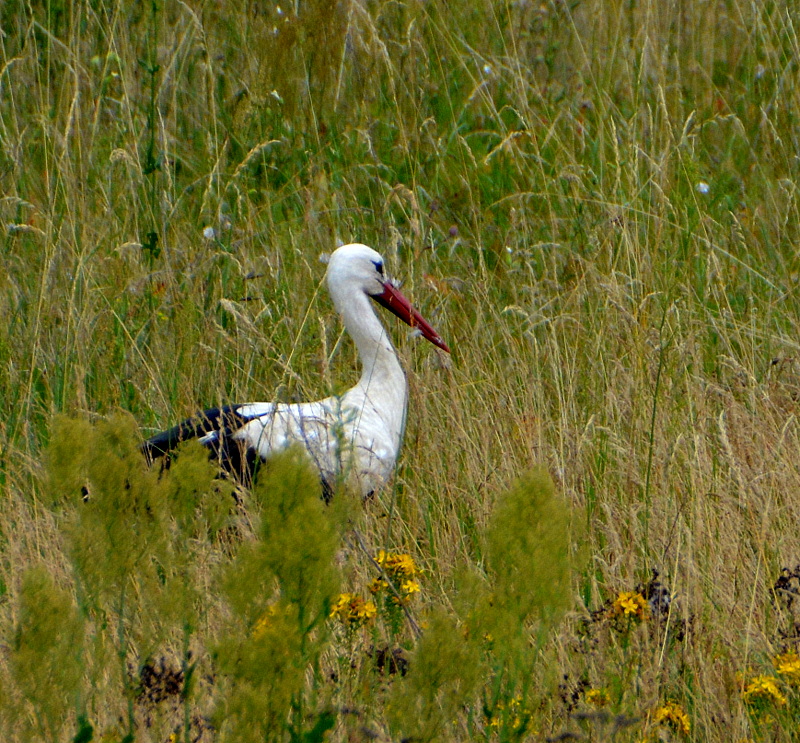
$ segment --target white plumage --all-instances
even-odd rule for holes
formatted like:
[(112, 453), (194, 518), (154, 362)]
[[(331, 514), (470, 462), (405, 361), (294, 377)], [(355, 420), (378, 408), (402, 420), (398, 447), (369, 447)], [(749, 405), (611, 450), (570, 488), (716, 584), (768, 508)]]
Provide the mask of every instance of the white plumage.
[(351, 244), (340, 247), (330, 257), (327, 273), (328, 289), (345, 327), (357, 346), (362, 365), (362, 374), (357, 384), (343, 395), (301, 404), (267, 403), (249, 403), (210, 410), (146, 441), (143, 448), (150, 458), (166, 454), (181, 441), (195, 437), (215, 453), (225, 468), (241, 472), (258, 461), (294, 442), (302, 444), (317, 467), (328, 494), (342, 474), (353, 481), (364, 496), (370, 495), (389, 478), (395, 467), (404, 429), (407, 403), (407, 382), (395, 350), (371, 303), (370, 298), (387, 308), (439, 348), (449, 352), (446, 344), (403, 295), (384, 275), (383, 258), (367, 245)]

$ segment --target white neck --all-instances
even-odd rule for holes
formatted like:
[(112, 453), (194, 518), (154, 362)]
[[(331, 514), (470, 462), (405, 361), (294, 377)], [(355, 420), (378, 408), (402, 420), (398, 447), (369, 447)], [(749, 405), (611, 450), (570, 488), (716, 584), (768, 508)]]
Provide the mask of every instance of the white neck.
[(386, 331), (376, 314), (373, 303), (363, 291), (356, 291), (343, 298), (334, 293), (333, 300), (342, 318), (345, 327), (355, 343), (362, 363), (362, 374), (358, 386), (367, 390), (379, 384), (382, 394), (390, 389), (400, 391), (405, 400), (406, 382), (405, 375)]
[(407, 400), (407, 381), (396, 352), (367, 292), (385, 290), (384, 279), (380, 273), (381, 257), (366, 246), (356, 244), (339, 248), (330, 259), (327, 275), (329, 292), (347, 330), (357, 347), (362, 366), (361, 379), (340, 398), (342, 406), (355, 414), (347, 429), (361, 473), (370, 472), (378, 465), (381, 483), (391, 473), (400, 447), (405, 424)]

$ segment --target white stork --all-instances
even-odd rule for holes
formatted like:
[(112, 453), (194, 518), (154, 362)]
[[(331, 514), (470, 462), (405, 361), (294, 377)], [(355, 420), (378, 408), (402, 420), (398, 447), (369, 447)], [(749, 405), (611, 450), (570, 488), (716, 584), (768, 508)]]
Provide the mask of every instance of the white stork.
[(352, 477), (364, 497), (370, 496), (389, 478), (395, 467), (405, 424), (407, 401), (407, 381), (396, 352), (370, 301), (374, 300), (404, 321), (437, 347), (449, 353), (446, 343), (386, 276), (382, 256), (364, 244), (350, 244), (338, 248), (330, 257), (327, 270), (328, 289), (345, 327), (356, 344), (362, 365), (362, 373), (358, 383), (344, 394), (313, 402), (294, 404), (260, 402), (232, 405), (205, 411), (144, 442), (142, 448), (149, 460), (167, 454), (182, 441), (196, 438), (209, 449), (224, 469), (246, 479), (258, 461), (293, 443), (301, 443), (319, 470), (326, 497), (330, 496), (339, 476)]

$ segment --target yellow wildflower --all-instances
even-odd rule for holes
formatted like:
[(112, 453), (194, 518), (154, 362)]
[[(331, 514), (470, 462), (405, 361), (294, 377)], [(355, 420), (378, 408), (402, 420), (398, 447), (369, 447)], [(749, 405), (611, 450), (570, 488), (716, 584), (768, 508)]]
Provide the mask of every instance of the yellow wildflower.
[(377, 614), (377, 608), (373, 601), (363, 601), (359, 610), (358, 618), (367, 621), (373, 619)]
[(344, 623), (353, 626), (359, 626), (373, 619), (377, 613), (377, 609), (373, 601), (366, 601), (357, 595), (348, 593), (342, 593), (332, 608), (329, 616), (337, 618)]
[(765, 675), (759, 675), (750, 680), (742, 692), (742, 697), (745, 702), (749, 704), (755, 704), (759, 702), (772, 702), (780, 706), (784, 705), (788, 702), (786, 698), (780, 690), (778, 686), (777, 680), (773, 677)]
[(606, 706), (610, 701), (608, 693), (605, 689), (599, 688), (589, 688), (585, 694), (585, 701), (591, 706), (599, 708)]
[(641, 593), (637, 592), (621, 592), (614, 601), (612, 608), (614, 614), (622, 616), (634, 616), (640, 619), (646, 619), (649, 615), (649, 606), (647, 601)]
[(420, 584), (415, 580), (405, 580), (401, 585), (401, 593), (405, 594), (405, 597), (409, 597), (411, 595), (420, 591)]
[(381, 577), (377, 577), (372, 580), (369, 586), (369, 590), (372, 594), (376, 594), (388, 587), (387, 586), (387, 582)]
[(795, 686), (800, 685), (800, 659), (796, 651), (789, 651), (778, 656), (773, 660), (777, 673), (791, 686)]
[(253, 625), (251, 632), (251, 636), (255, 639), (262, 637), (266, 632), (272, 619), (275, 617), (278, 611), (278, 606), (275, 604), (270, 604)]
[(347, 609), (350, 601), (357, 597), (353, 594), (347, 593), (342, 593), (333, 606), (330, 613), (331, 618), (341, 614), (342, 611)]
[(688, 736), (691, 728), (690, 721), (688, 716), (681, 706), (674, 702), (670, 701), (655, 710), (653, 719), (657, 724), (669, 726), (681, 735)]
[(407, 576), (412, 576), (417, 575), (419, 571), (412, 558), (407, 554), (401, 554), (396, 556), (393, 566), (394, 570)]
[(398, 595), (392, 594), (389, 598), (394, 605), (401, 605), (408, 602), (412, 597), (414, 593), (418, 593), (420, 590), (420, 584), (415, 580), (408, 579), (402, 581), (398, 589)]
[(391, 575), (398, 576), (415, 576), (419, 571), (410, 555), (406, 554), (390, 553), (380, 549), (375, 560), (384, 570)]
[(490, 716), (487, 720), (488, 723), (491, 728), (499, 728), (502, 724), (502, 712), (505, 708), (504, 702), (500, 701), (496, 704), (495, 710), (496, 714)]
[(390, 582), (396, 589), (389, 598), (393, 604), (400, 605), (420, 590), (420, 583), (413, 578), (421, 573), (411, 557), (407, 554), (390, 553), (380, 549), (374, 559), (384, 571), (384, 575), (374, 578), (369, 587), (371, 593), (376, 594), (388, 588)]
[(513, 731), (521, 729), (523, 722), (523, 715), (527, 717), (530, 712), (522, 707), (522, 696), (515, 696), (509, 701), (508, 706), (502, 701), (498, 701), (495, 707), (495, 713), (487, 720), (490, 727), (496, 729), (502, 727), (504, 720), (504, 712), (508, 710), (506, 719)]
[(269, 619), (265, 613), (257, 620), (252, 629), (252, 636), (256, 639), (264, 635), (267, 629), (269, 623)]

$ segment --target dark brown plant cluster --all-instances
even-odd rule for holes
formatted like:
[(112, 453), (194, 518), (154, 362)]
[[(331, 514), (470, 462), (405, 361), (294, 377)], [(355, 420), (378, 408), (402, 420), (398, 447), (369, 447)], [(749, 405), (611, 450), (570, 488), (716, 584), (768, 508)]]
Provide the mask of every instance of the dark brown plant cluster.
[(393, 676), (397, 674), (404, 677), (408, 671), (409, 665), (408, 657), (402, 646), (391, 647), (387, 645), (379, 648), (370, 649), (369, 656), (374, 657), (375, 667), (381, 675)]
[(771, 602), (778, 615), (778, 633), (782, 641), (794, 643), (800, 642), (800, 563), (792, 569), (784, 567), (770, 589), (770, 596)]
[(619, 633), (628, 633), (634, 625), (646, 624), (652, 632), (662, 634), (667, 633), (670, 640), (680, 642), (684, 640), (692, 625), (692, 617), (686, 618), (679, 616), (678, 605), (675, 594), (661, 581), (659, 572), (654, 569), (650, 580), (645, 583), (640, 583), (631, 591), (620, 591), (615, 597), (607, 599), (598, 609), (591, 611), (588, 617), (583, 620), (579, 633), (583, 641), (594, 645), (596, 641), (594, 637), (598, 628), (609, 627)]
[[(180, 732), (183, 724), (183, 713), (182, 708), (185, 685), (184, 671), (175, 665), (162, 655), (157, 661), (147, 662), (140, 668), (136, 697), (136, 704), (140, 719), (139, 724), (146, 728), (153, 727), (155, 717), (175, 718), (175, 732), (169, 740), (183, 740), (183, 736)], [(190, 720), (190, 740), (194, 743), (201, 743), (212, 739), (213, 727), (205, 717), (197, 713), (193, 713)]]
[(153, 708), (170, 699), (178, 699), (182, 693), (184, 684), (184, 676), (183, 671), (168, 664), (166, 658), (162, 656), (158, 662), (145, 663), (140, 670), (137, 701), (140, 705)]
[(653, 568), (651, 579), (646, 584), (637, 586), (637, 590), (643, 595), (647, 602), (653, 627), (658, 629), (662, 632), (666, 630), (669, 634), (669, 639), (679, 642), (683, 642), (692, 626), (693, 614), (686, 618), (680, 617), (679, 607), (675, 596), (666, 585), (659, 580), (659, 572)]
[[(381, 677), (405, 676), (409, 668), (409, 660), (407, 652), (401, 647), (385, 645), (381, 646), (370, 645), (362, 651), (362, 657), (366, 659), (365, 666), (375, 670)], [(331, 670), (328, 675), (329, 680), (335, 684), (339, 683), (341, 674), (336, 670)], [(362, 661), (354, 655), (350, 660), (349, 666), (352, 670), (358, 668)]]
[(587, 679), (583, 678), (575, 680), (571, 679), (570, 675), (565, 673), (562, 680), (559, 684), (559, 696), (563, 704), (565, 710), (570, 713), (576, 709), (583, 698), (590, 685)]

